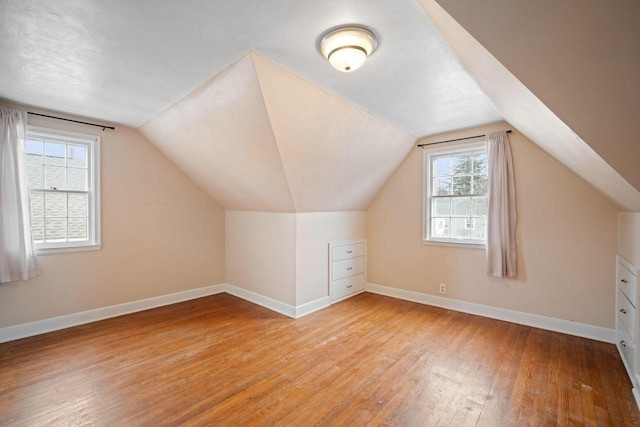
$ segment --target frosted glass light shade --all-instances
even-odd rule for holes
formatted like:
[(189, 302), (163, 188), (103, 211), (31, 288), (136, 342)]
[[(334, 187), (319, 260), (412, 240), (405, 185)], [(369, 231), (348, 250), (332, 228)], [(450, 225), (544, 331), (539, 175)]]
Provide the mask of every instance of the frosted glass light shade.
[(334, 30), (326, 34), (323, 38), (320, 44), (322, 54), (328, 59), (331, 65), (339, 71), (350, 72), (358, 69), (377, 47), (377, 42), (373, 33), (365, 28), (357, 27), (343, 27)]

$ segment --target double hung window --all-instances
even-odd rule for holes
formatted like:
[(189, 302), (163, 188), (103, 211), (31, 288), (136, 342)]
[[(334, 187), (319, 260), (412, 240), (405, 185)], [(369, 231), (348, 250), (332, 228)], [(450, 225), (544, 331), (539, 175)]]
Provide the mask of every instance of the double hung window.
[(38, 253), (100, 249), (100, 227), (99, 162), (100, 140), (97, 136), (72, 133), (42, 128), (29, 127), (26, 140), (26, 153), (32, 235)]
[(482, 245), (486, 244), (488, 197), (488, 165), (486, 143), (458, 145), (454, 147), (424, 150), (425, 181), (424, 232), (423, 241), (428, 242), (438, 242), (460, 244)]

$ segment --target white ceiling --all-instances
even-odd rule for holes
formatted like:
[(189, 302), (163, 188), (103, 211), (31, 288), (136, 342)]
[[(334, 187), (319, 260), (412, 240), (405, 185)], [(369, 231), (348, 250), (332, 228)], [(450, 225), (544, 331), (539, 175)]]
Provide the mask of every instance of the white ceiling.
[[(416, 136), (428, 135), (500, 120), (500, 115), (465, 70), (415, 0), (347, 0), (306, 1), (294, 0), (175, 1), (161, 0), (64, 1), (30, 0), (20, 1), (0, 0), (0, 98), (25, 104), (138, 127), (159, 114), (252, 50), (395, 126)], [(323, 32), (332, 27), (347, 23), (363, 24), (371, 28), (379, 37), (379, 47), (360, 70), (348, 74), (335, 71), (319, 53), (317, 43)]]

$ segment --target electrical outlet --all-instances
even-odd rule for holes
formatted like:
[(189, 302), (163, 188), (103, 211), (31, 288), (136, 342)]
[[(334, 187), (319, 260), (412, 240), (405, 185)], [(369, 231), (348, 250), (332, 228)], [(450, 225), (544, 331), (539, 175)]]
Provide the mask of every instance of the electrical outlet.
[(440, 293), (442, 294), (446, 294), (446, 284), (442, 284), (441, 282), (440, 287)]

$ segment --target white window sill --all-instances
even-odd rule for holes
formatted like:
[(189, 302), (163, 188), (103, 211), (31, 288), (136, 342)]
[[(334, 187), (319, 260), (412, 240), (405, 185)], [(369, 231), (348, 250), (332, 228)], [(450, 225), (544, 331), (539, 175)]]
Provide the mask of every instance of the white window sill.
[(70, 246), (63, 247), (49, 248), (36, 248), (36, 253), (38, 256), (43, 255), (47, 255), (65, 253), (69, 253), (91, 251), (96, 251), (101, 249), (101, 244), (95, 245)]
[(445, 241), (427, 240), (423, 240), (423, 245), (432, 246), (452, 247), (457, 248), (464, 248), (486, 250), (486, 243), (475, 243), (461, 242)]

